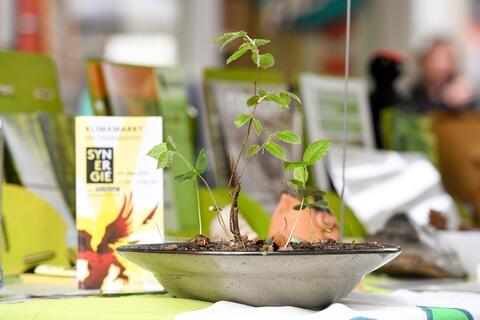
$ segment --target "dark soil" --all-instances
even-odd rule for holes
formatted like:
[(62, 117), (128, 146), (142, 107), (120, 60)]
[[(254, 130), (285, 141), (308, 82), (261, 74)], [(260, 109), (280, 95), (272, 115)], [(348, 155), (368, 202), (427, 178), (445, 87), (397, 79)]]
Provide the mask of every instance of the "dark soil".
[(212, 251), (257, 252), (292, 251), (326, 251), (370, 249), (381, 249), (385, 247), (376, 242), (358, 243), (341, 243), (334, 240), (327, 240), (320, 243), (301, 242), (297, 243), (292, 242), (286, 247), (279, 246), (270, 239), (266, 240), (250, 240), (244, 239), (238, 242), (232, 241), (211, 242), (206, 236), (198, 236), (187, 242), (171, 244), (152, 245), (152, 248), (165, 250), (184, 251)]

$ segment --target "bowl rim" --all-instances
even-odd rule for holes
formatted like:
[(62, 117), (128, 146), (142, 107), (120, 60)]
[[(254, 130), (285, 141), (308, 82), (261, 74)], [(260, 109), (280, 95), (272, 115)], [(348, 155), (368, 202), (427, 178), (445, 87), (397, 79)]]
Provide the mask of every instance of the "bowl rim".
[[(268, 256), (311, 255), (339, 255), (362, 254), (377, 254), (400, 253), (402, 250), (400, 246), (387, 244), (382, 244), (383, 248), (374, 248), (352, 249), (349, 250), (345, 249), (338, 249), (303, 251), (298, 250), (296, 251), (276, 251), (270, 252), (266, 251), (262, 252), (248, 251), (199, 251), (167, 250), (156, 248), (151, 248), (152, 245), (158, 245), (156, 244), (133, 244), (131, 245), (123, 245), (116, 248), (116, 251), (121, 252), (147, 253), (164, 254), (187, 255), (203, 255), (226, 256)], [(170, 242), (168, 243), (161, 243), (166, 245), (170, 244), (173, 245), (183, 243), (181, 242)]]

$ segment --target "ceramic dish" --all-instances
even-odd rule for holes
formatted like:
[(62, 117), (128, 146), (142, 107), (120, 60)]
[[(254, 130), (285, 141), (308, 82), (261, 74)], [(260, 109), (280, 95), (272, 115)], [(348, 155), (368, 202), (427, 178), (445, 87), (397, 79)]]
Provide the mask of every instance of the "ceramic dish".
[(215, 302), (225, 300), (256, 306), (293, 306), (307, 308), (316, 308), (326, 306), (343, 298), (360, 282), (365, 275), (387, 263), (400, 254), (401, 250), (399, 246), (388, 246), (378, 249), (334, 250), (309, 252), (297, 251), (282, 251), (272, 252), (174, 251), (162, 250), (161, 245), (130, 245), (117, 248), (121, 255), (153, 273), (158, 281), (176, 297), (195, 299)]

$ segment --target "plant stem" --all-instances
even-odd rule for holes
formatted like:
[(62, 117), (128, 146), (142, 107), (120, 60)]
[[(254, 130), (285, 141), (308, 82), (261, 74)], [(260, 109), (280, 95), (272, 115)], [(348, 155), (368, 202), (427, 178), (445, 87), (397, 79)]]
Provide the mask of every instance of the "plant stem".
[[(218, 216), (220, 216), (219, 221), (220, 224), (222, 228), (225, 232), (227, 236), (227, 238), (230, 238), (225, 223), (221, 217), (219, 210), (220, 208), (212, 191), (206, 180), (199, 174), (196, 176), (199, 177), (206, 187), (212, 200), (214, 203), (216, 209), (217, 215)], [(199, 220), (200, 232), (201, 235), (202, 233), (201, 212), (200, 206), (199, 191), (198, 183), (196, 184), (197, 194), (197, 204)], [(179, 156), (187, 166), (190, 170), (195, 170), (195, 169), (188, 161), (184, 156), (177, 152), (176, 151), (175, 154)]]
[(201, 235), (203, 234), (202, 227), (201, 211), (200, 207), (200, 203), (199, 190), (198, 181), (196, 181), (196, 189), (197, 203), (199, 227), (199, 234)]
[[(227, 187), (230, 193), (232, 200), (230, 211), (230, 230), (234, 236), (236, 241), (240, 241), (241, 240), (239, 227), (238, 222), (238, 199), (240, 191), (240, 184), (239, 179), (235, 179), (236, 172), (241, 158), (245, 149), (251, 130), (256, 110), (258, 106), (258, 102), (257, 100), (250, 114), (250, 117), (245, 135), (233, 166)], [(257, 64), (253, 86), (253, 95), (257, 95), (257, 86), (258, 70), (259, 68)], [(231, 184), (236, 180), (233, 186)], [(253, 42), (249, 37), (249, 41)], [(258, 48), (257, 53), (258, 55)]]
[(302, 198), (302, 200), (300, 206), (300, 210), (298, 210), (296, 217), (296, 219), (293, 227), (291, 231), (287, 241), (284, 247), (287, 247), (291, 241), (292, 238), (298, 222), (299, 220), (300, 215), (303, 210), (303, 206), (305, 198)]
[(241, 184), (241, 179), (243, 176), (245, 172), (248, 167), (253, 161), (257, 156), (259, 154), (265, 150), (264, 145), (269, 141), (270, 137), (271, 136), (268, 136), (263, 143), (260, 148), (247, 162), (242, 170), (237, 180), (239, 184), (240, 182)]
[(207, 189), (212, 200), (214, 204), (216, 213), (217, 213), (217, 218), (219, 222), (220, 225), (226, 234), (228, 240), (230, 237), (228, 230), (222, 217), (220, 212), (220, 208), (212, 191), (209, 185), (205, 179), (200, 175), (198, 175), (198, 176), (203, 183)]
[[(233, 179), (234, 181), (236, 171), (241, 157), (246, 146), (251, 130), (251, 129), (253, 122), (255, 113), (259, 102), (257, 101), (253, 107), (247, 127), (246, 133), (242, 142), (242, 144), (239, 152), (237, 155), (229, 180), (228, 184), (227, 189), (231, 190)], [(256, 69), (254, 82), (253, 87), (253, 95), (257, 95), (257, 86), (258, 70), (258, 66)]]

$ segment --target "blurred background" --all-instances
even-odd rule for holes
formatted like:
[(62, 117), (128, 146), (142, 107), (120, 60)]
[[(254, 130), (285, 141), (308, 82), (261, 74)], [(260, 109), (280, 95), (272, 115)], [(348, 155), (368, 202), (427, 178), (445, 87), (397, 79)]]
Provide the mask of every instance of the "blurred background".
[[(113, 61), (155, 65), (181, 65), (186, 72), (190, 85), (198, 84), (203, 68), (222, 65), (221, 53), (210, 43), (213, 36), (223, 32), (243, 30), (273, 41), (270, 49), (277, 59), (277, 67), (292, 81), (302, 70), (341, 76), (344, 66), (345, 2), (334, 0), (260, 0), (256, 1), (242, 0), (136, 0), (83, 0), (0, 0), (0, 48), (45, 53), (53, 57), (59, 69), (65, 112), (74, 114), (79, 107), (86, 84), (83, 62), (86, 57), (105, 57)], [(381, 49), (393, 50), (405, 57), (406, 70), (401, 74), (406, 77), (403, 90), (407, 90), (407, 81), (413, 82), (418, 73), (418, 56), (433, 39), (440, 38), (450, 42), (458, 55), (459, 68), (467, 73), (476, 89), (480, 84), (480, 42), (479, 38), (480, 0), (411, 0), (405, 1), (353, 0), (353, 9), (351, 63), (353, 76), (367, 76), (369, 59)]]
[[(246, 54), (225, 71), (225, 60), (236, 48), (235, 44), (220, 51), (211, 39), (222, 33), (244, 30), (254, 37), (273, 41), (264, 48), (275, 56), (274, 70), (259, 80), (263, 86), (276, 91), (290, 89), (304, 100), (302, 107), (294, 103), (285, 117), (266, 110), (261, 120), (273, 127), (288, 128), (311, 141), (325, 138), (341, 143), (343, 124), (343, 77), (345, 68), (346, 0), (0, 0), (0, 99), (0, 113), (5, 114), (6, 157), (5, 172), (7, 184), (22, 186), (48, 200), (63, 217), (72, 233), (68, 244), (75, 247), (75, 164), (73, 115), (162, 115), (165, 120), (165, 135), (172, 135), (190, 160), (195, 158), (195, 152), (205, 147), (211, 162), (206, 177), (228, 204), (224, 175), (228, 172), (229, 154), (240, 139), (230, 131), (232, 121), (251, 93), (251, 61)], [(351, 82), (349, 113), (349, 150), (345, 199), (348, 206), (346, 237), (363, 238), (384, 229), (396, 232), (400, 219), (389, 220), (399, 213), (407, 213), (419, 225), (431, 225), (438, 229), (465, 230), (480, 226), (480, 123), (478, 94), (480, 89), (480, 0), (352, 0), (351, 52), (349, 57)], [(271, 216), (285, 187), (282, 163), (268, 159), (249, 172), (251, 184), (243, 183), (246, 196), (243, 215), (259, 236), (267, 237)], [(196, 211), (195, 184), (180, 187), (170, 176), (165, 179), (166, 229), (176, 235), (195, 235), (199, 223), (191, 213)], [(341, 181), (341, 153), (334, 146), (327, 159), (312, 170), (313, 184), (328, 191), (327, 199), (334, 214), (339, 216)], [(33, 83), (37, 101), (22, 102), (9, 85), (3, 85), (1, 81), (13, 81), (20, 88), (23, 83), (36, 81), (50, 71), (55, 74), (50, 92)], [(17, 55), (17, 51), (48, 56), (55, 63), (36, 61), (34, 67), (28, 67), (38, 56)], [(54, 116), (20, 115), (15, 113), (53, 112)], [(469, 271), (476, 274), (480, 253)], [(58, 84), (61, 101), (52, 101)], [(13, 217), (18, 210), (18, 200), (9, 211)], [(208, 215), (208, 199), (199, 204)], [(292, 149), (286, 154), (298, 156), (299, 150)], [(5, 192), (5, 203), (14, 198)], [(35, 160), (25, 158), (26, 153), (35, 155)], [(407, 235), (416, 232), (407, 228)]]

